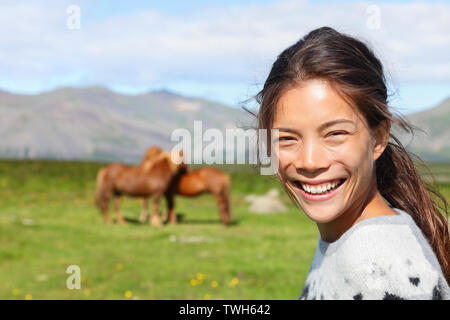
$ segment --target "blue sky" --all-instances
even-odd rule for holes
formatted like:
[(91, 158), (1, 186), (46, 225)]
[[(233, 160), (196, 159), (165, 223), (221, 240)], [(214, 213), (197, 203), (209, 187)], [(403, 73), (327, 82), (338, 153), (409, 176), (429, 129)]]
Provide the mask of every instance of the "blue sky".
[[(79, 86), (102, 85), (124, 93), (137, 94), (151, 90), (168, 89), (184, 95), (202, 97), (234, 106), (251, 97), (260, 89), (277, 54), (313, 28), (326, 25), (366, 40), (384, 63), (393, 92), (391, 104), (405, 114), (433, 106), (450, 95), (450, 1), (421, 2), (401, 1), (252, 1), (225, 0), (221, 1), (135, 1), (77, 0), (17, 1), (3, 0), (0, 6), (0, 88), (18, 93), (34, 93), (51, 90), (61, 86)], [(69, 29), (67, 8), (74, 4), (80, 8), (80, 29)], [(374, 18), (373, 5), (378, 13), (378, 27), (369, 26), (369, 20)]]

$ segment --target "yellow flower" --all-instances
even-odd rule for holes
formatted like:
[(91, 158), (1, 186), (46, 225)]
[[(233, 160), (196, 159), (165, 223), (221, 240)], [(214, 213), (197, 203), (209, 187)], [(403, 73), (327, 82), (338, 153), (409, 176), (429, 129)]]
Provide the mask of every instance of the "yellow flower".
[(26, 294), (25, 296), (25, 300), (32, 300), (32, 295), (30, 294)]
[(218, 287), (218, 282), (215, 280), (214, 279), (211, 283), (211, 287), (214, 288)]
[(91, 292), (90, 289), (86, 289), (85, 288), (84, 293), (86, 296), (90, 296)]
[(128, 290), (124, 292), (126, 293), (123, 295), (127, 298), (131, 298), (132, 296), (132, 291)]
[(205, 294), (204, 299), (205, 300), (210, 300), (211, 298), (212, 297), (208, 294)]
[(195, 286), (199, 283), (198, 282), (196, 279), (192, 279), (191, 278), (190, 283), (192, 286)]
[(18, 296), (20, 294), (20, 290), (18, 289), (14, 289), (13, 288), (12, 293), (14, 296)]
[(234, 277), (230, 282), (230, 287), (234, 288), (232, 287), (234, 287), (239, 283), (239, 279), (236, 277)]
[(116, 269), (119, 271), (123, 269), (123, 264), (120, 264), (120, 263), (116, 265)]
[(197, 273), (196, 276), (198, 280), (202, 281), (204, 278), (205, 277), (204, 274), (200, 273)]

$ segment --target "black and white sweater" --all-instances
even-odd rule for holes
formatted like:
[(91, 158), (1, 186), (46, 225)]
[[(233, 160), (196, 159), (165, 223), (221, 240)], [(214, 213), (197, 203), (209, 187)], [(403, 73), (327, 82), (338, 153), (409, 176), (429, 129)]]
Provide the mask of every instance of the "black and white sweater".
[(392, 208), (400, 214), (374, 217), (359, 222), (346, 231), (338, 240), (332, 243), (325, 242), (319, 237), (317, 249), (302, 292), (299, 299), (426, 299), (450, 299), (450, 290), (434, 252), (409, 214), (397, 208)]

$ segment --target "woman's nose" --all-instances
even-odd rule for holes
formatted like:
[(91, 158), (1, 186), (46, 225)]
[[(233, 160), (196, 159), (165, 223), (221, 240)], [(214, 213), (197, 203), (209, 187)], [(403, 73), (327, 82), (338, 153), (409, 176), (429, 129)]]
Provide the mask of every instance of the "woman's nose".
[(298, 151), (295, 163), (295, 167), (299, 170), (304, 170), (312, 172), (329, 167), (330, 162), (325, 151), (322, 146), (317, 142), (311, 141), (307, 141), (302, 145), (301, 145)]

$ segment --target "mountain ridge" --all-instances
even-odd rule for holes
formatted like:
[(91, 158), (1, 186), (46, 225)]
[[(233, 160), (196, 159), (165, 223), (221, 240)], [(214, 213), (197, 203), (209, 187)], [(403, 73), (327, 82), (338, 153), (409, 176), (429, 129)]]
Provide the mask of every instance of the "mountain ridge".
[(203, 120), (203, 127), (224, 129), (228, 127), (236, 127), (237, 120), (245, 116), (242, 110), (200, 98), (186, 97), (164, 90), (152, 91), (137, 95), (125, 95), (100, 86), (78, 88), (64, 87), (33, 95), (12, 94), (3, 90), (0, 94), (0, 158), (41, 158), (82, 160), (137, 162), (148, 147), (152, 145), (158, 145), (167, 149), (175, 143), (170, 141), (170, 132), (177, 128), (192, 129), (194, 119)]
[[(254, 121), (246, 111), (202, 98), (183, 96), (164, 89), (132, 95), (123, 94), (102, 86), (62, 87), (36, 94), (16, 94), (0, 89), (0, 158), (35, 158), (77, 160), (137, 162), (148, 147), (154, 145), (167, 149), (171, 148), (176, 142), (170, 141), (170, 133), (177, 128), (185, 128), (192, 132), (194, 120), (202, 120), (203, 130), (210, 128), (224, 129), (242, 127)], [(415, 131), (414, 139), (393, 127), (393, 131), (407, 148), (427, 161), (450, 162), (450, 96), (434, 107), (427, 110), (405, 115), (405, 119), (424, 131)]]
[(413, 140), (411, 143), (407, 144), (409, 150), (416, 153), (426, 161), (437, 162), (450, 162), (450, 97), (448, 97), (435, 106), (429, 109), (406, 115), (405, 118), (415, 126), (419, 128), (419, 130), (415, 130)]

